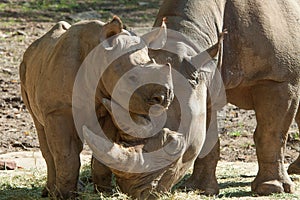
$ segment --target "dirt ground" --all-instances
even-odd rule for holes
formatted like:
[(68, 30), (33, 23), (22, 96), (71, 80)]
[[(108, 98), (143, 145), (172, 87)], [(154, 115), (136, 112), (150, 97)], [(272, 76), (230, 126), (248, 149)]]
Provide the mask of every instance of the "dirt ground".
[[(0, 0), (0, 154), (19, 151), (32, 151), (38, 149), (39, 145), (35, 129), (33, 123), (29, 114), (25, 107), (20, 94), (20, 83), (18, 75), (18, 68), (25, 50), (32, 42), (44, 34), (56, 21), (65, 20), (73, 24), (72, 19), (78, 19), (76, 13), (91, 11), (105, 21), (117, 13), (125, 22), (129, 28), (151, 26), (157, 11), (160, 1), (154, 0), (145, 2), (131, 1), (119, 1), (122, 2), (132, 2), (128, 4), (116, 3), (113, 1), (98, 1), (102, 3), (95, 3), (95, 1), (86, 1), (86, 3), (79, 1), (71, 8), (66, 7), (58, 8), (46, 7), (34, 8), (35, 4), (30, 1), (10, 1)], [(228, 105), (218, 114), (221, 143), (221, 160), (230, 162), (237, 161), (251, 162), (256, 160), (255, 151), (255, 146), (252, 138), (256, 123), (255, 118), (255, 113), (252, 111), (241, 110), (232, 105)], [(293, 124), (290, 130), (290, 135), (287, 149), (286, 162), (290, 163), (297, 157), (299, 150), (299, 132), (297, 126)]]

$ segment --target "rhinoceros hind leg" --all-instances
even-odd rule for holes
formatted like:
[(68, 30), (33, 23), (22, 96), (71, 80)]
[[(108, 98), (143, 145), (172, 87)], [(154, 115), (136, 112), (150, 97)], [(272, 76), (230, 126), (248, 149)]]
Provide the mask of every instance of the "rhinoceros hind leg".
[(21, 87), (21, 91), (23, 99), (24, 102), (33, 119), (36, 128), (39, 141), (40, 149), (44, 158), (46, 162), (47, 168), (47, 182), (45, 187), (42, 192), (41, 196), (44, 197), (48, 197), (50, 193), (54, 191), (55, 185), (56, 176), (55, 171), (55, 167), (54, 160), (48, 146), (44, 128), (41, 123), (37, 120), (32, 111), (28, 99), (27, 94), (23, 87)]
[(48, 146), (45, 134), (44, 127), (33, 117), (39, 140), (40, 148), (41, 151), (44, 158), (46, 162), (47, 168), (47, 182), (45, 187), (42, 192), (42, 197), (48, 197), (55, 189), (55, 183), (56, 177), (55, 166), (53, 158)]
[(79, 175), (80, 163), (80, 159), (79, 155), (82, 150), (83, 145), (76, 131), (73, 120), (71, 110), (63, 110), (61, 111), (57, 111), (52, 113), (47, 116), (45, 126), (45, 131), (48, 145), (49, 149), (52, 154), (54, 160), (55, 166), (55, 172), (56, 176), (55, 185), (55, 191), (49, 195), (64, 199), (73, 198), (77, 196), (77, 186)]
[(256, 145), (256, 150), (259, 166), (259, 170), (257, 175), (251, 186), (252, 191), (260, 195), (268, 195), (272, 193), (280, 193), (284, 192), (289, 193), (293, 193), (295, 189), (294, 183), (290, 179), (284, 166), (284, 155), (288, 129), (292, 121), (297, 109), (298, 98), (295, 92), (296, 88), (286, 83), (280, 83), (270, 82), (254, 86), (252, 89), (253, 104), (255, 109), (257, 121), (257, 125), (254, 136), (254, 140)]
[(219, 141), (218, 141), (212, 150), (208, 155), (203, 158), (197, 158), (194, 164), (194, 167), (193, 172), (191, 176), (181, 187), (189, 190), (194, 190), (198, 189), (206, 195), (214, 195), (219, 194), (219, 188), (215, 173), (216, 171), (216, 167), (219, 159), (220, 149), (220, 145)]

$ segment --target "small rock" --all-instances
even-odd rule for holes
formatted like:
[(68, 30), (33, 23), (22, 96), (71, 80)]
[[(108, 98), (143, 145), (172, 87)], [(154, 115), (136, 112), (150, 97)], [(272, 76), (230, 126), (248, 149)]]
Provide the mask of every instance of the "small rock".
[(140, 6), (145, 6), (150, 4), (147, 2), (138, 2), (139, 7)]
[(13, 97), (12, 96), (11, 101), (16, 102), (20, 102), (21, 101), (21, 97)]
[(42, 25), (44, 24), (37, 24), (36, 27), (40, 29), (44, 29), (46, 28)]
[(291, 177), (292, 181), (296, 182), (300, 182), (300, 177), (292, 177), (292, 179)]
[(3, 68), (2, 70), (3, 72), (11, 75), (12, 74), (12, 70), (7, 68)]
[[(27, 149), (25, 145), (22, 143), (18, 141), (14, 141), (16, 142), (13, 142), (12, 147), (18, 147), (23, 149)], [(26, 142), (26, 144), (27, 144), (27, 143)]]
[(19, 113), (19, 109), (15, 108), (13, 108), (12, 111), (16, 114), (18, 114)]
[(14, 35), (20, 35), (27, 36), (27, 35), (24, 31), (20, 30), (17, 30), (16, 34)]
[(0, 32), (0, 38), (7, 38), (9, 36), (6, 34), (4, 34)]
[(0, 160), (0, 170), (13, 170), (17, 168), (16, 162), (12, 161), (10, 161)]
[(9, 114), (5, 117), (8, 119), (13, 119), (15, 117), (13, 115)]
[(15, 115), (16, 119), (20, 119), (21, 118), (21, 114), (17, 114)]

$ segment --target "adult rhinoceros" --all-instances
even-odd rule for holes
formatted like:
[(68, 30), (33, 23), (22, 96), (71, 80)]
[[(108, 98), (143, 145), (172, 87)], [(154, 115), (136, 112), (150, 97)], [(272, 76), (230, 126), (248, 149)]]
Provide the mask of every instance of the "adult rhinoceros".
[[(222, 49), (217, 59), (218, 66), (224, 82), (228, 102), (244, 109), (255, 109), (257, 124), (254, 136), (259, 167), (259, 171), (251, 186), (252, 190), (259, 194), (267, 195), (271, 193), (283, 192), (294, 193), (294, 185), (284, 167), (284, 155), (288, 129), (297, 112), (300, 98), (299, 90), (300, 66), (300, 3), (296, 0), (261, 1), (257, 0), (215, 0), (211, 1), (199, 0), (164, 0), (154, 26), (158, 26), (163, 17), (167, 17), (167, 27), (183, 34), (196, 46), (195, 51), (202, 51), (210, 47), (217, 42), (219, 33), (224, 29), (228, 29), (228, 35), (224, 41)], [(219, 191), (215, 173), (216, 164), (219, 158), (219, 144), (217, 143), (212, 152), (205, 157), (197, 159), (194, 166), (194, 171), (186, 186), (202, 190), (209, 194), (215, 194)], [(160, 50), (152, 52), (152, 56), (161, 62), (167, 55), (172, 66), (179, 70), (186, 67), (183, 56)], [(288, 171), (300, 173), (299, 159), (291, 167)], [(214, 110), (211, 112), (212, 120), (216, 117)], [(296, 116), (298, 123), (300, 114)]]

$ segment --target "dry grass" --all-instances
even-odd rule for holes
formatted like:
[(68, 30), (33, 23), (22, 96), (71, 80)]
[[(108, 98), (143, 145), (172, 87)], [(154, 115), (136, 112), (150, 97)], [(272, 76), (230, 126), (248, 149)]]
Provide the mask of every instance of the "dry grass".
[[(292, 176), (296, 184), (297, 194), (276, 194), (265, 197), (260, 197), (256, 196), (251, 193), (250, 185), (257, 171), (256, 163), (228, 162), (220, 162), (217, 171), (220, 189), (220, 195), (211, 197), (200, 195), (199, 191), (190, 191), (176, 190), (171, 194), (166, 194), (160, 195), (160, 199), (164, 200), (199, 199), (209, 200), (214, 199), (242, 199), (246, 200), (248, 199), (252, 200), (261, 199), (263, 200), (268, 199), (299, 199), (300, 195), (300, 185), (299, 180), (300, 176)], [(41, 199), (40, 197), (41, 191), (46, 180), (46, 174), (45, 170), (39, 169), (32, 169), (28, 170), (6, 171), (0, 171), (0, 199), (8, 199), (6, 200), (15, 199)], [(89, 182), (90, 178), (90, 173), (89, 166), (85, 165), (82, 169), (80, 179), (86, 185), (79, 193), (79, 199), (84, 199), (88, 200), (93, 199), (101, 199), (116, 200), (131, 199), (131, 198), (120, 192), (116, 186), (113, 194), (93, 193), (93, 188), (92, 183)]]

